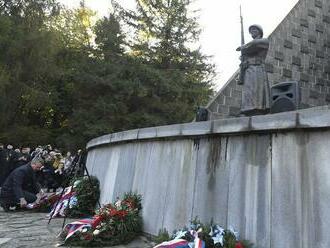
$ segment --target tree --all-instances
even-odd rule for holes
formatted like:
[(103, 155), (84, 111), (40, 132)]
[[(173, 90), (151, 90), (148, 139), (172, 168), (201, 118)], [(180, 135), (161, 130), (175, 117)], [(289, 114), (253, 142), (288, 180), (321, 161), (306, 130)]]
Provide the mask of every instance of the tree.
[(96, 23), (94, 30), (96, 38), (95, 37), (95, 42), (99, 50), (103, 56), (105, 61), (108, 61), (124, 54), (125, 37), (122, 32), (121, 27), (119, 22), (114, 15), (110, 14), (109, 17), (104, 17)]
[[(95, 13), (86, 7), (83, 0), (79, 8), (71, 10), (58, 5), (55, 0), (5, 0), (0, 2), (0, 136), (1, 142), (36, 145), (50, 143), (70, 149), (84, 146), (88, 140), (107, 133), (136, 128), (189, 121), (193, 119), (195, 106), (206, 102), (211, 93), (211, 81), (213, 73), (213, 66), (194, 44), (198, 41), (199, 30), (194, 12), (189, 11), (191, 2), (187, 0), (139, 0), (137, 11), (128, 12), (116, 4), (114, 13), (94, 23)], [(133, 29), (135, 36), (129, 36)]]
[(29, 141), (34, 140), (37, 142), (49, 138), (49, 130), (43, 129), (48, 127), (52, 124), (54, 100), (56, 99), (53, 89), (53, 84), (58, 76), (58, 70), (54, 60), (57, 45), (52, 33), (45, 29), (44, 23), (50, 16), (55, 15), (59, 7), (55, 1), (26, 0), (24, 1), (4, 1), (0, 7), (0, 37), (2, 37), (0, 43), (0, 67), (2, 71), (1, 83), (4, 90), (4, 94), (2, 99), (1, 110), (2, 119), (1, 124), (1, 136), (5, 139), (14, 142)]
[(127, 111), (126, 104), (126, 98), (129, 95), (122, 93), (129, 88), (120, 78), (124, 68), (128, 68), (127, 58), (122, 47), (123, 43), (124, 37), (121, 33), (120, 26), (115, 17), (110, 15), (109, 17), (105, 17), (97, 22), (94, 28), (95, 32), (95, 39), (96, 47), (93, 51), (93, 55), (85, 57), (84, 60), (80, 60), (79, 67), (76, 68), (74, 90), (78, 93), (73, 96), (75, 104), (73, 107), (73, 114), (69, 121), (71, 127), (73, 127), (73, 133), (82, 136), (84, 142), (89, 139), (99, 135), (120, 130), (126, 126), (122, 120)]
[(137, 0), (137, 11), (131, 11), (124, 10), (118, 3), (114, 2), (115, 7), (125, 23), (135, 30), (135, 34), (136, 42), (131, 45), (131, 54), (141, 59), (142, 63), (149, 66), (149, 71), (154, 70), (151, 74), (154, 81), (143, 81), (142, 83), (148, 95), (153, 100), (147, 101), (149, 105), (152, 101), (159, 102), (159, 108), (153, 108), (148, 110), (148, 106), (145, 106), (146, 113), (150, 112), (154, 114), (160, 113), (164, 115), (163, 124), (176, 122), (189, 121), (193, 119), (196, 106), (206, 104), (213, 92), (211, 88), (214, 71), (214, 66), (209, 63), (209, 58), (202, 54), (199, 47), (195, 48), (199, 38), (200, 30), (195, 11), (191, 11), (192, 0)]
[(96, 13), (90, 9), (85, 5), (85, 1), (80, 1), (80, 5), (79, 8), (73, 9), (69, 9), (63, 8), (60, 14), (54, 16), (49, 20), (48, 27), (57, 33), (62, 42), (66, 47), (71, 49), (76, 52), (77, 51), (83, 52), (87, 49), (89, 53), (92, 48), (93, 36), (93, 18), (95, 18)]

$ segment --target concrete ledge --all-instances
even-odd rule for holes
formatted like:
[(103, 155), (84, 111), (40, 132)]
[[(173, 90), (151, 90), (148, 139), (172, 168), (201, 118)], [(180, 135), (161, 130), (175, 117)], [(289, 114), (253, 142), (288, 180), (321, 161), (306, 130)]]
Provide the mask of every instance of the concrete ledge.
[(239, 117), (241, 118), (236, 118), (224, 119), (216, 120), (214, 121), (212, 133), (230, 133), (241, 132), (245, 132), (250, 130), (250, 117)]
[(133, 140), (137, 140), (138, 138), (138, 133), (139, 129), (134, 129), (136, 130), (130, 130), (117, 133), (112, 134), (111, 139), (111, 143), (113, 142), (117, 142)]
[(301, 109), (297, 110), (298, 113), (315, 112), (315, 111), (324, 110), (328, 110), (330, 109), (330, 105), (325, 105), (321, 106), (318, 106), (309, 108)]
[(157, 136), (157, 132), (156, 127), (152, 127), (148, 128), (145, 128), (139, 129), (138, 134), (138, 139), (145, 139), (156, 138)]
[(113, 135), (109, 134), (107, 135), (106, 135), (93, 139), (87, 143), (87, 144), (86, 148), (88, 149), (92, 147), (102, 145), (107, 144), (111, 142), (111, 136)]
[(13, 239), (11, 238), (0, 238), (0, 244), (1, 246), (7, 243)]
[(201, 135), (210, 134), (212, 130), (212, 122), (210, 121), (203, 121), (201, 122), (195, 122), (182, 124), (182, 135), (186, 136), (193, 135)]
[(306, 111), (299, 113), (298, 123), (298, 127), (303, 128), (315, 128), (326, 127), (330, 127), (330, 111), (329, 109), (327, 110), (323, 110), (313, 111), (308, 112)]
[(243, 132), (245, 133), (270, 130), (271, 131), (300, 128), (330, 128), (330, 110), (329, 106), (322, 106), (308, 109), (259, 116), (221, 119), (212, 121), (187, 123), (171, 125), (146, 128), (126, 131), (102, 136), (91, 140), (87, 145), (87, 149), (106, 144), (111, 143), (146, 139), (150, 139), (172, 137), (196, 136), (216, 134), (238, 134)]
[(166, 137), (181, 136), (181, 124), (176, 124), (172, 125), (162, 126), (156, 127), (157, 133), (157, 137), (161, 138), (162, 137)]
[(251, 130), (273, 130), (290, 129), (295, 128), (297, 123), (297, 112), (283, 112), (285, 113), (280, 113), (267, 115), (255, 116), (251, 117)]

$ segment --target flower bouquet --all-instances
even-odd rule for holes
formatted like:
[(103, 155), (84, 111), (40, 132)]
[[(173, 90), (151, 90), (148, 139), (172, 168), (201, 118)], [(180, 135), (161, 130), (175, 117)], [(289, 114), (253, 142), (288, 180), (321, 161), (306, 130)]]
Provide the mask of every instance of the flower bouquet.
[(142, 208), (141, 203), (141, 196), (137, 194), (127, 193), (122, 200), (118, 199), (114, 204), (108, 204), (99, 209), (92, 218), (83, 219), (66, 225), (60, 235), (64, 242), (64, 244), (68, 244), (74, 246), (109, 246), (127, 243), (131, 241), (141, 232), (142, 224), (142, 219), (140, 213)]
[(162, 242), (153, 248), (251, 248), (252, 244), (248, 241), (239, 239), (239, 234), (232, 228), (224, 229), (220, 226), (215, 224), (205, 225), (201, 223), (196, 219), (191, 222), (190, 228), (184, 228), (180, 230), (175, 232), (171, 239), (172, 240)]

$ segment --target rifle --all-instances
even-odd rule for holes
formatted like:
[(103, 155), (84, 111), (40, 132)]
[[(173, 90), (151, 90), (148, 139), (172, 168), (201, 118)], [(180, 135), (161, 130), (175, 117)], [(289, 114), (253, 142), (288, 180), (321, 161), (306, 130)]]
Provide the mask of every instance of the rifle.
[[(245, 84), (244, 83), (244, 75), (245, 71), (244, 64), (244, 56), (242, 50), (242, 49), (241, 50), (241, 55), (240, 59), (241, 61), (240, 68), (240, 72), (238, 84), (241, 85)], [(244, 35), (244, 31), (243, 18), (241, 8), (241, 4), (240, 6), (240, 15), (241, 31), (241, 47), (242, 48), (244, 44), (245, 44)]]

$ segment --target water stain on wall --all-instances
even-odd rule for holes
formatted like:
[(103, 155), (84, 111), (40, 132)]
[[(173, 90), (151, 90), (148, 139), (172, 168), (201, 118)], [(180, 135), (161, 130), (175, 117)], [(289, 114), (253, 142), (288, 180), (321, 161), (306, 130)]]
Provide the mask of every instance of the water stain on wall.
[(222, 138), (218, 138), (210, 139), (209, 141), (210, 147), (210, 151), (208, 155), (207, 161), (207, 165), (206, 170), (207, 168), (207, 173), (209, 176), (208, 185), (208, 189), (212, 190), (215, 186), (216, 178), (216, 172), (217, 168), (219, 168), (222, 159), (226, 160), (227, 149), (228, 141), (228, 137)]

